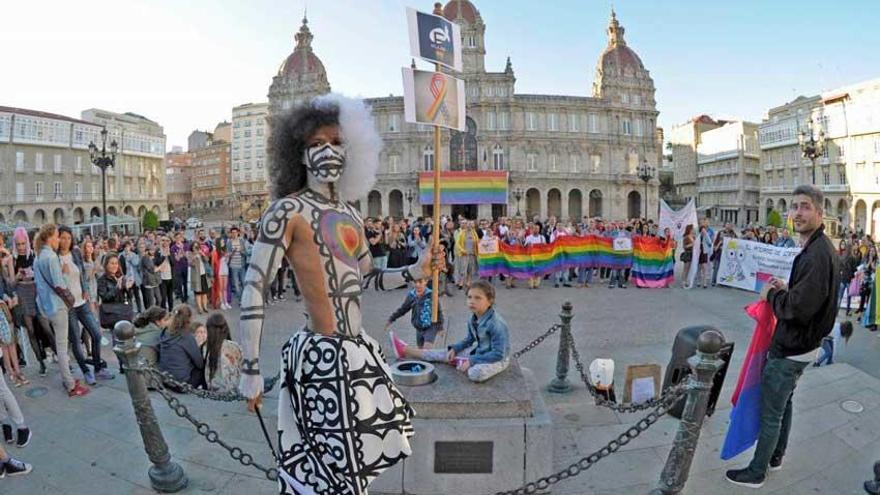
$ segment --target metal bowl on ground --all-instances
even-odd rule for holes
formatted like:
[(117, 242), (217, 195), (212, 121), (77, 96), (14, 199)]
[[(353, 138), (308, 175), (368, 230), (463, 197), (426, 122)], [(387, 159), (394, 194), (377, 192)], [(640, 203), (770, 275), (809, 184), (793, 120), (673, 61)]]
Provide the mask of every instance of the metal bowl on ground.
[(411, 386), (418, 386), (430, 384), (437, 380), (437, 376), (434, 365), (427, 362), (416, 360), (402, 360), (391, 365), (392, 376), (395, 382), (400, 385)]

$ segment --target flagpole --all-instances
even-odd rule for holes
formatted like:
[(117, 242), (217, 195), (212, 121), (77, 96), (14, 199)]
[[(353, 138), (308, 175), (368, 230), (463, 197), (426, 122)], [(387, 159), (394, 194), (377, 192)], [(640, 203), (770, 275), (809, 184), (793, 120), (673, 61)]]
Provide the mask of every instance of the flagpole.
[[(440, 249), (440, 237), (441, 231), (440, 218), (441, 190), (440, 186), (441, 154), (441, 146), (440, 127), (435, 122), (434, 129), (434, 160), (433, 201), (433, 237), (431, 253), (432, 258), (436, 256)], [(439, 266), (435, 265), (432, 275), (432, 323), (436, 323), (438, 319), (439, 306), (440, 276)], [(433, 14), (439, 16), (443, 16), (442, 3), (436, 2), (434, 6)], [(435, 63), (435, 72), (440, 72), (441, 68), (440, 63)]]
[[(440, 236), (442, 227), (440, 224), (440, 195), (441, 145), (440, 127), (434, 124), (434, 156), (433, 199), (433, 223), (434, 225), (431, 255), (436, 256), (440, 248)], [(439, 266), (434, 267), (432, 277), (432, 323), (438, 322), (439, 295), (440, 288), (439, 281), (440, 275)], [(435, 64), (435, 71), (440, 72), (440, 64)], [(437, 10), (435, 6), (435, 15)]]

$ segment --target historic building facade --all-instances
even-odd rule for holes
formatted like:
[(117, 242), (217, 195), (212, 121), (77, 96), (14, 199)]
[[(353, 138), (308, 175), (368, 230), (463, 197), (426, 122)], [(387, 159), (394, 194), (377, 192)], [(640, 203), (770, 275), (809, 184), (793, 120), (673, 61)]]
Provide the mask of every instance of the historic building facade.
[(0, 107), (0, 224), (31, 224), (37, 226), (47, 222), (74, 224), (88, 223), (90, 219), (101, 215), (101, 171), (90, 163), (88, 146), (91, 141), (99, 145), (102, 126), (108, 129), (108, 144), (115, 139), (119, 146), (115, 168), (107, 169), (107, 214), (114, 216), (126, 215), (142, 219), (147, 210), (153, 210), (163, 219), (167, 214), (164, 186), (164, 155), (165, 137), (161, 126), (139, 115), (128, 113), (122, 114), (94, 109), (83, 111), (81, 119), (29, 109)]
[(816, 185), (824, 191), (826, 225), (834, 230), (847, 228), (880, 237), (880, 117), (880, 79), (874, 79), (810, 97), (800, 97), (783, 105), (769, 109), (767, 119), (759, 126), (759, 139), (762, 159), (761, 206), (761, 220), (765, 221), (769, 212), (775, 209), (785, 216), (795, 185), (812, 183), (813, 174), (811, 161), (803, 157), (798, 140), (799, 134), (807, 129), (807, 123), (812, 119), (816, 135), (821, 128), (826, 136), (825, 154), (816, 160)]
[[(607, 30), (608, 44), (597, 62), (591, 96), (567, 96), (516, 94), (516, 76), (510, 59), (501, 72), (488, 72), (485, 67), (485, 24), (477, 8), (468, 0), (452, 0), (445, 5), (443, 15), (461, 26), (466, 91), (467, 130), (463, 133), (443, 131), (439, 166), (444, 170), (474, 171), (491, 170), (509, 171), (509, 202), (505, 205), (469, 205), (443, 206), (443, 212), (483, 218), (520, 214), (529, 216), (575, 218), (589, 215), (617, 219), (644, 216), (645, 184), (638, 177), (639, 168), (646, 165), (659, 169), (662, 156), (653, 81), (637, 54), (625, 43), (624, 29), (612, 12)], [(417, 201), (418, 173), (433, 170), (435, 153), (431, 127), (405, 123), (403, 97), (368, 98), (385, 144), (377, 184), (368, 196), (358, 202), (363, 213), (370, 216), (389, 215), (400, 217), (409, 211), (407, 199), (414, 196), (411, 204), (416, 215), (429, 213), (430, 207)], [(269, 115), (310, 97), (330, 91), (330, 83), (323, 65), (312, 50), (313, 36), (304, 18), (293, 53), (284, 61), (269, 90)], [(648, 216), (657, 218), (658, 181), (656, 175), (648, 184)]]

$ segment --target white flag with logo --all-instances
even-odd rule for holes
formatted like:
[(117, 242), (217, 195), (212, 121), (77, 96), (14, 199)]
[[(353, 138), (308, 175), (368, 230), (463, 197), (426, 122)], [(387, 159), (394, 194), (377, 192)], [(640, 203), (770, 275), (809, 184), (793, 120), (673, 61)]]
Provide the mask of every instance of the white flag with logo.
[(697, 215), (694, 201), (692, 198), (686, 206), (679, 210), (674, 210), (661, 198), (660, 205), (659, 234), (663, 234), (666, 228), (670, 229), (674, 239), (680, 241), (682, 238), (687, 225), (693, 225), (696, 231), (698, 224)]

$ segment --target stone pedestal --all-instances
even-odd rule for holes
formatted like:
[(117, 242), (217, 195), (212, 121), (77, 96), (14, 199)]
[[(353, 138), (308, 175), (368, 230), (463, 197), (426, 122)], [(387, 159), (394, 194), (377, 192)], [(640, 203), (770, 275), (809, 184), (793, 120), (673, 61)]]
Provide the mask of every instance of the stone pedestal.
[(444, 495), (453, 493), (484, 494), (520, 487), (525, 483), (550, 473), (552, 466), (553, 439), (552, 420), (529, 370), (521, 368), (514, 362), (508, 370), (484, 384), (471, 383), (464, 375), (450, 366), (437, 365), (438, 380), (431, 385), (400, 388), (416, 411), (413, 455), (384, 473), (371, 485), (370, 494)]

